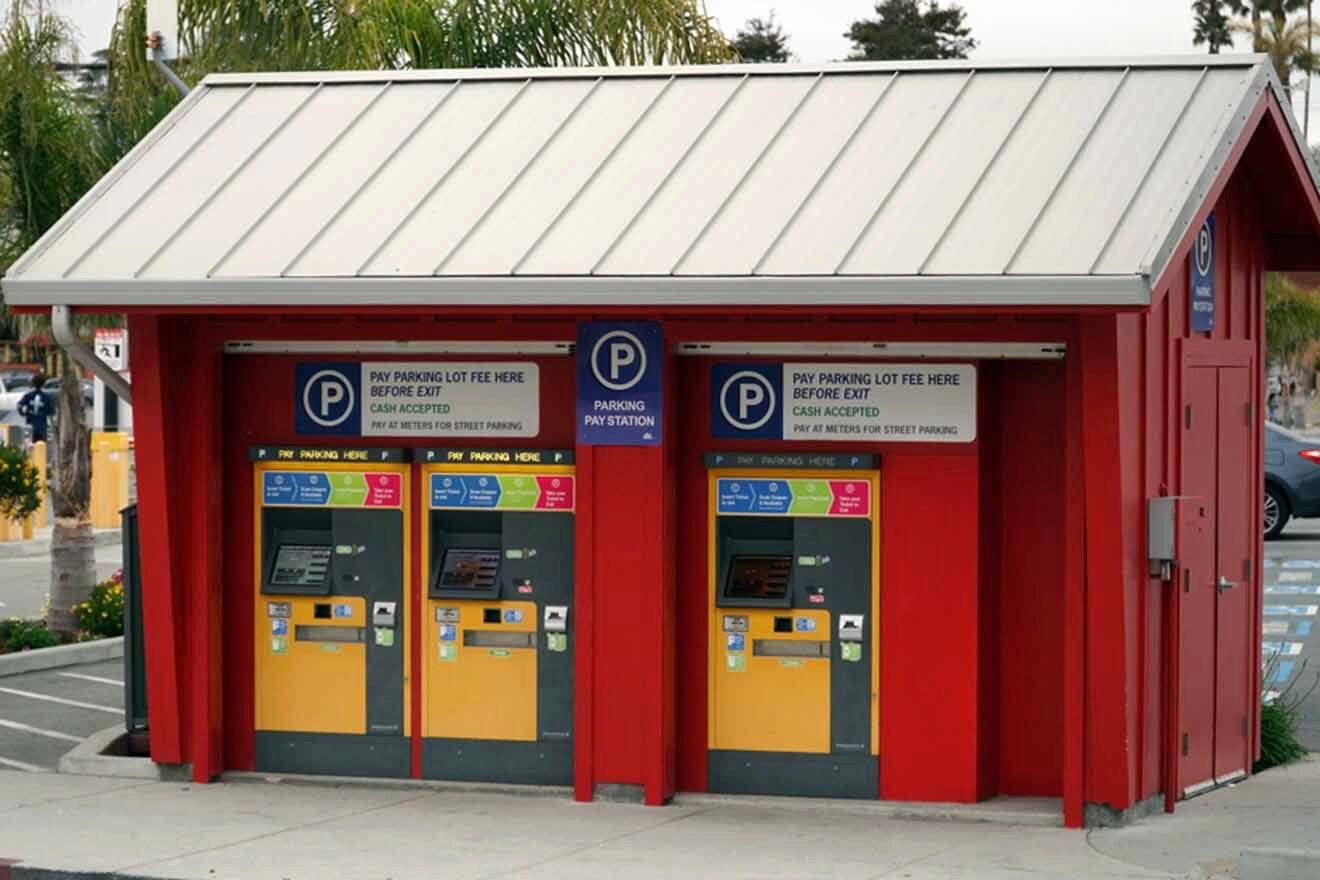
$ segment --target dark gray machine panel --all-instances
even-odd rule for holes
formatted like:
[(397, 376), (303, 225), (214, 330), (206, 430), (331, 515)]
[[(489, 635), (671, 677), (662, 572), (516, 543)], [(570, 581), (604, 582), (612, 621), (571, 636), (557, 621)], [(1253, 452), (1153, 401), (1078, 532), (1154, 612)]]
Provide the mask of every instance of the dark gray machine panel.
[[(831, 754), (869, 755), (871, 727), (871, 598), (871, 522), (865, 519), (821, 518), (799, 518), (794, 520), (795, 545), (794, 607), (829, 610), (831, 622)], [(839, 624), (845, 615), (862, 617), (862, 631), (856, 660), (844, 660)], [(803, 558), (812, 558), (817, 564), (806, 566), (800, 565)], [(812, 595), (823, 596), (824, 602), (811, 602)]]
[[(573, 566), (574, 516), (569, 514), (505, 512), (503, 538), (505, 552), (502, 599), (535, 600), (538, 611), (538, 739), (547, 742), (571, 742), (573, 728), (574, 664)], [(547, 606), (562, 606), (568, 608), (567, 650), (550, 651), (544, 624), (544, 613)]]

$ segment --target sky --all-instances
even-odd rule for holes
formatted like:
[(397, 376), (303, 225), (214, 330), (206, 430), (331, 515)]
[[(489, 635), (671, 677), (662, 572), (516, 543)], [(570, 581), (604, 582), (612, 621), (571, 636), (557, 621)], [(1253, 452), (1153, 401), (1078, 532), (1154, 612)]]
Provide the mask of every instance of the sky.
[[(972, 57), (978, 59), (1037, 59), (1045, 57), (1076, 57), (1197, 53), (1204, 50), (1192, 45), (1192, 17), (1188, 0), (959, 0), (978, 45)], [(723, 31), (731, 35), (751, 16), (765, 17), (772, 9), (790, 39), (790, 49), (801, 63), (817, 63), (840, 59), (849, 53), (850, 43), (843, 35), (852, 21), (874, 14), (874, 0), (704, 0), (708, 13), (717, 19)], [(117, 0), (54, 0), (71, 17), (81, 32), (84, 55), (107, 44)], [(1311, 109), (1320, 113), (1319, 88)]]

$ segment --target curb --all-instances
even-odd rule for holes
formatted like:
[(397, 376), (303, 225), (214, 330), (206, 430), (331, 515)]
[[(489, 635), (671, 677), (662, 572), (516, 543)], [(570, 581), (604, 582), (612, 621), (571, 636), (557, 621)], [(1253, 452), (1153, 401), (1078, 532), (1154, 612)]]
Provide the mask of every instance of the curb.
[[(50, 555), (50, 538), (40, 538), (24, 541), (10, 541), (0, 542), (0, 559), (8, 559), (38, 557)], [(94, 546), (99, 547), (118, 545), (122, 543), (122, 529), (102, 529), (94, 531)]]
[(679, 793), (673, 797), (672, 804), (679, 806), (752, 806), (794, 811), (814, 811), (827, 810), (890, 819), (996, 824), (1000, 825), (1062, 828), (1064, 824), (1061, 806), (1048, 805), (1006, 807), (990, 801), (970, 804), (939, 802), (876, 801), (827, 798), (813, 798), (758, 795), (736, 795), (701, 793)]
[(122, 658), (124, 638), (116, 637), (15, 653), (0, 655), (0, 678), (24, 673), (48, 670), (81, 664)]
[(1320, 851), (1295, 849), (1275, 849), (1260, 848), (1242, 850), (1240, 861), (1240, 877), (1244, 880), (1295, 880), (1295, 878), (1320, 876)]
[(59, 759), (58, 772), (63, 774), (133, 779), (149, 781), (179, 781), (190, 776), (190, 771), (174, 765), (160, 765), (146, 757), (134, 757), (104, 753), (115, 748), (119, 740), (127, 737), (123, 723), (92, 734)]

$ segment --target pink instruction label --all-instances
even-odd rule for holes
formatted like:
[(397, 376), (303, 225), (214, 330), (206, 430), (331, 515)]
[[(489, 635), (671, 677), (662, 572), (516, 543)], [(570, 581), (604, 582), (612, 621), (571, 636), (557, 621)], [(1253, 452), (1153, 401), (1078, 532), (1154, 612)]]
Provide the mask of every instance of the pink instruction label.
[(551, 475), (541, 476), (536, 477), (539, 492), (539, 496), (536, 503), (536, 509), (545, 510), (563, 510), (570, 511), (574, 509), (575, 499), (575, 477), (568, 475)]
[(364, 506), (371, 507), (402, 507), (402, 475), (397, 473), (368, 473), (364, 475), (367, 486), (367, 495), (364, 502)]
[(869, 516), (871, 511), (870, 500), (870, 483), (862, 480), (831, 480), (829, 486), (833, 497), (829, 511), (829, 515), (848, 516)]

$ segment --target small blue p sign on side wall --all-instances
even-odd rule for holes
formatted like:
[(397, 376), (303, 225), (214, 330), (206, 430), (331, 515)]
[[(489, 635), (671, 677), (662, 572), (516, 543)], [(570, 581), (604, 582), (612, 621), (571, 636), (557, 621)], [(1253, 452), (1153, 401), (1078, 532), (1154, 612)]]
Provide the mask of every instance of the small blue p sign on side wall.
[(622, 322), (618, 323), (587, 323), (579, 325), (577, 348), (577, 441), (585, 445), (659, 445), (662, 437), (662, 399), (663, 337), (660, 325), (654, 322)]
[(1190, 258), (1189, 324), (1191, 332), (1211, 332), (1215, 325), (1216, 297), (1215, 278), (1216, 248), (1215, 218), (1212, 212), (1200, 229), (1193, 243)]

